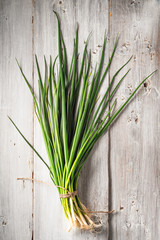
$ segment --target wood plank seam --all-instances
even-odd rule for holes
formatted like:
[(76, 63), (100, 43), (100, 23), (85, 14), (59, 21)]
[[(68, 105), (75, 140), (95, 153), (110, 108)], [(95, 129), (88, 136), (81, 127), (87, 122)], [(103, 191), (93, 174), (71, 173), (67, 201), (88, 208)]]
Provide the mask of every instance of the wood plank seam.
[[(33, 90), (34, 88), (34, 12), (35, 4), (35, 0), (32, 0), (32, 23), (31, 21), (32, 29), (32, 78)], [(34, 181), (32, 181), (32, 197), (31, 195), (32, 199), (32, 231), (31, 240), (34, 240)], [(34, 101), (33, 103), (33, 115), (32, 120), (33, 124), (32, 137), (32, 143), (34, 147), (34, 124), (35, 120), (34, 107)], [(34, 178), (34, 151), (32, 154), (32, 178)]]
[[(111, 170), (111, 163), (110, 154), (111, 140), (110, 127), (108, 130), (108, 209), (112, 209), (112, 187)], [(111, 0), (108, 0), (108, 27), (109, 43), (109, 47), (108, 45), (109, 50), (109, 54), (110, 54), (111, 48), (111, 43), (110, 45), (111, 37)], [(112, 235), (111, 220), (112, 216), (110, 214), (108, 217), (108, 240), (110, 240), (112, 239)], [(110, 72), (110, 68), (108, 72), (109, 76), (109, 80), (108, 84), (110, 84), (111, 79)], [(109, 109), (110, 107), (110, 102), (109, 104)], [(110, 92), (109, 90), (109, 94), (110, 96)]]

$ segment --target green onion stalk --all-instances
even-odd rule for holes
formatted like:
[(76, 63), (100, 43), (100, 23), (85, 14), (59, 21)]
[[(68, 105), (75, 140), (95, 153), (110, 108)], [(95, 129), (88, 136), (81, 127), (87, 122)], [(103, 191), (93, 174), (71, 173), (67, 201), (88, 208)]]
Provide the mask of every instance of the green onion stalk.
[[(64, 213), (70, 224), (70, 229), (76, 227), (88, 230), (96, 229), (100, 226), (93, 221), (91, 213), (87, 209), (81, 202), (76, 192), (79, 176), (86, 161), (91, 151), (98, 140), (108, 129), (108, 128), (118, 116), (145, 81), (155, 72), (153, 72), (142, 81), (124, 103), (118, 108), (116, 108), (116, 100), (114, 97), (121, 83), (130, 70), (129, 68), (114, 87), (113, 86), (116, 77), (119, 73), (130, 61), (132, 57), (120, 67), (111, 79), (109, 84), (101, 100), (97, 101), (101, 87), (112, 62), (118, 41), (118, 37), (116, 38), (111, 56), (105, 69), (103, 70), (103, 65), (105, 53), (106, 37), (106, 33), (104, 37), (100, 61), (93, 71), (91, 64), (91, 51), (87, 52), (88, 38), (85, 44), (81, 61), (78, 58), (78, 27), (77, 27), (73, 50), (72, 59), (69, 67), (68, 65), (66, 49), (61, 30), (59, 18), (56, 12), (54, 12), (56, 16), (58, 24), (58, 55), (52, 63), (51, 57), (49, 65), (44, 56), (45, 74), (45, 79), (43, 83), (37, 57), (35, 55), (35, 59), (38, 75), (39, 96), (37, 99), (35, 94), (21, 68), (17, 60), (17, 62), (20, 70), (33, 98), (35, 109), (35, 113), (41, 128), (44, 141), (49, 161), (49, 165), (45, 161), (32, 145), (27, 140), (15, 124), (11, 118), (10, 119), (13, 124), (27, 143), (44, 163), (48, 169), (51, 179), (57, 188), (60, 195), (60, 200), (64, 210)], [(55, 77), (55, 66), (57, 58), (59, 61), (59, 67)]]

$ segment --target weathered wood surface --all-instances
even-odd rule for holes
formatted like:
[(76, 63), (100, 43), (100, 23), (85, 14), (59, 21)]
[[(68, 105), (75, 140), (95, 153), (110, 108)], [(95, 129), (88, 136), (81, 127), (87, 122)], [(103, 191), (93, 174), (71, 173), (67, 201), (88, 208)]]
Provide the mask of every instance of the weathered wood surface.
[[(160, 217), (159, 172), (160, 168), (159, 157), (159, 138), (160, 134), (159, 121), (160, 112), (159, 95), (159, 73), (155, 74), (140, 91), (112, 127), (109, 134), (105, 135), (96, 146), (82, 172), (78, 188), (80, 197), (85, 205), (94, 210), (105, 210), (109, 207), (117, 211), (112, 217), (102, 216), (104, 227), (101, 235), (94, 235), (78, 231), (72, 231), (66, 234), (67, 223), (61, 207), (56, 188), (44, 184), (27, 182), (17, 182), (16, 177), (31, 177), (48, 182), (50, 181), (47, 169), (32, 152), (13, 127), (7, 118), (9, 114), (30, 141), (39, 151), (43, 157), (47, 158), (40, 129), (33, 113), (33, 103), (29, 92), (23, 80), (15, 62), (15, 57), (17, 57), (30, 82), (37, 92), (37, 76), (33, 54), (37, 54), (41, 68), (44, 66), (43, 57), (44, 53), (48, 61), (50, 55), (54, 58), (57, 54), (57, 22), (52, 10), (56, 10), (60, 15), (65, 43), (70, 61), (77, 21), (79, 25), (79, 52), (81, 53), (87, 36), (92, 30), (92, 35), (89, 46), (92, 50), (92, 65), (99, 61), (99, 55), (101, 48), (97, 45), (102, 45), (105, 28), (107, 32), (106, 61), (111, 51), (116, 35), (120, 34), (119, 44), (109, 76), (112, 77), (114, 72), (133, 54), (133, 58), (129, 65), (132, 69), (119, 89), (118, 102), (119, 106), (143, 78), (160, 66), (160, 49), (159, 45), (160, 39), (159, 31), (160, 27), (160, 4), (159, 0), (137, 1), (112, 0), (104, 1), (95, 0), (79, 1), (49, 1), (35, 0), (15, 1), (0, 0), (0, 38), (1, 48), (0, 71), (1, 75), (0, 86), (0, 129), (1, 133), (0, 140), (0, 186), (0, 239), (33, 239), (37, 240), (64, 239), (104, 239), (117, 240), (140, 239), (151, 240), (160, 238)], [(108, 76), (104, 82), (103, 92), (108, 82)], [(123, 74), (129, 68), (125, 67)], [(120, 79), (120, 73), (116, 80)]]
[[(159, 123), (160, 113), (160, 105), (159, 90), (160, 88), (159, 75), (158, 71), (139, 91), (134, 99), (123, 113), (118, 121), (113, 126), (110, 133), (110, 193), (111, 191), (110, 199), (111, 207), (118, 211), (110, 220), (110, 239), (122, 240), (127, 239), (151, 240), (160, 238), (160, 197), (159, 193), (160, 184), (159, 180), (160, 160), (159, 156), (160, 150), (160, 127)], [(116, 64), (112, 69), (111, 76), (116, 69), (133, 54), (133, 59), (129, 65), (132, 69), (121, 86), (118, 96), (118, 106), (124, 101), (143, 78), (156, 69), (160, 69), (160, 37), (159, 33), (160, 27), (160, 2), (151, 0), (147, 1), (111, 1), (110, 34), (112, 43), (118, 31), (120, 35), (119, 45), (115, 57)]]
[(18, 0), (12, 1), (2, 1), (0, 3), (0, 239), (5, 240), (16, 239), (14, 240), (25, 239), (31, 239), (32, 231), (32, 185), (27, 183), (19, 182), (15, 179), (18, 177), (27, 176), (32, 177), (32, 162), (33, 154), (21, 137), (15, 129), (7, 117), (8, 114), (16, 123), (30, 141), (33, 142), (33, 105), (32, 100), (21, 75), (15, 60), (15, 56), (23, 65), (24, 71), (26, 72), (32, 83), (32, 29), (31, 24), (32, 10), (32, 6), (31, 2)]
[[(98, 45), (102, 46), (105, 28), (108, 24), (108, 18), (107, 14), (104, 14), (104, 9), (107, 9), (107, 3), (101, 8), (102, 3), (95, 1), (86, 1), (86, 3), (79, 1), (76, 4), (75, 1), (65, 1), (63, 4), (55, 0), (52, 5), (51, 2), (37, 1), (35, 2), (34, 37), (35, 52), (39, 58), (40, 65), (44, 67), (43, 58), (43, 54), (45, 54), (48, 61), (51, 54), (54, 59), (57, 54), (57, 21), (55, 16), (52, 12), (53, 9), (57, 11), (60, 16), (63, 35), (65, 41), (70, 63), (73, 49), (73, 39), (75, 38), (76, 24), (79, 23), (79, 48), (80, 58), (82, 57), (82, 53), (84, 46), (84, 42), (87, 38), (91, 30), (93, 31), (89, 47), (92, 49), (92, 54), (93, 55), (92, 64), (95, 65), (95, 61), (98, 60), (99, 52), (101, 52), (101, 47), (99, 50)], [(35, 184), (35, 200), (34, 215), (35, 229), (34, 235), (35, 239), (52, 239), (53, 237), (56, 239), (92, 239), (93, 235), (79, 231), (73, 231), (69, 234), (65, 234), (68, 224), (64, 216), (56, 188), (47, 187), (40, 184)], [(83, 171), (78, 189), (79, 195), (83, 203), (91, 209), (99, 210), (100, 209), (108, 209), (108, 173), (107, 160), (108, 156), (107, 147), (108, 145), (107, 134), (97, 146), (88, 163), (85, 167)], [(35, 178), (42, 179), (49, 181), (47, 170), (43, 166), (36, 157), (34, 162), (35, 164)], [(42, 139), (40, 130), (37, 121), (35, 123), (35, 144), (37, 149), (41, 152), (46, 152), (42, 148)], [(105, 230), (99, 236), (93, 237), (96, 238), (107, 239), (108, 231), (107, 216), (103, 216), (104, 226)], [(35, 83), (37, 86), (37, 73), (35, 73)], [(100, 12), (104, 15), (100, 17)]]

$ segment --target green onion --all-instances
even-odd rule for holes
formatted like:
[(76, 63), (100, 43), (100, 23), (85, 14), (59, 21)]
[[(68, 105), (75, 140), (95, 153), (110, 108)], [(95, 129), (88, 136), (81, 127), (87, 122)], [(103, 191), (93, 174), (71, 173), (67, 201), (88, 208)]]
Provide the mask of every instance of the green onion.
[[(101, 57), (99, 66), (95, 67), (93, 72), (91, 68), (91, 51), (87, 55), (87, 49), (88, 39), (84, 47), (83, 56), (80, 65), (80, 71), (78, 71), (78, 28), (77, 28), (73, 51), (72, 60), (68, 69), (67, 64), (67, 57), (65, 45), (62, 35), (59, 18), (56, 12), (54, 12), (57, 18), (58, 24), (58, 53), (59, 67), (56, 78), (54, 73), (57, 56), (52, 64), (51, 57), (49, 67), (44, 56), (45, 72), (45, 79), (43, 83), (37, 57), (36, 55), (35, 58), (38, 75), (39, 96), (38, 101), (33, 91), (18, 62), (18, 66), (31, 93), (34, 101), (35, 111), (37, 118), (41, 128), (49, 161), (49, 166), (46, 162), (24, 136), (13, 121), (9, 118), (15, 127), (24, 139), (48, 168), (51, 179), (57, 188), (61, 198), (60, 198), (66, 218), (70, 221), (70, 228), (75, 227), (86, 229), (92, 229), (99, 226), (91, 219), (90, 214), (80, 200), (76, 192), (79, 175), (89, 155), (95, 144), (117, 117), (140, 87), (155, 71), (145, 78), (137, 87), (121, 107), (116, 110), (116, 99), (113, 99), (116, 92), (119, 86), (130, 70), (130, 68), (113, 88), (116, 77), (119, 73), (129, 62), (131, 58), (115, 73), (101, 101), (97, 101), (101, 87), (112, 62), (118, 41), (118, 36), (116, 39), (110, 59), (104, 73), (102, 73), (106, 40), (106, 34), (104, 38)], [(68, 194), (67, 198), (64, 194)], [(97, 104), (96, 111), (94, 110)], [(80, 90), (82, 85), (82, 91)]]

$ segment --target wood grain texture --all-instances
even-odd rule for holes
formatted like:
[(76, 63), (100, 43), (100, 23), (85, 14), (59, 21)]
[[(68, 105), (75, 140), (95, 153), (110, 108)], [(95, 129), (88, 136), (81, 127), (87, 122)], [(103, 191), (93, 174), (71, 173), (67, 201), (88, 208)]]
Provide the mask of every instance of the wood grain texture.
[(18, 177), (27, 176), (31, 177), (32, 173), (32, 160), (33, 154), (31, 150), (22, 139), (7, 117), (8, 114), (16, 123), (28, 139), (32, 142), (33, 121), (32, 120), (33, 108), (32, 99), (16, 63), (15, 58), (22, 64), (24, 71), (30, 79), (30, 83), (32, 84), (32, 33), (31, 29), (32, 9), (32, 5), (31, 1), (9, 0), (4, 1), (0, 1), (0, 77), (1, 75), (0, 84), (0, 240), (8, 240), (12, 239), (16, 240), (23, 239), (31, 239), (32, 231), (32, 185), (24, 182), (19, 182), (15, 179)]
[[(151, 240), (160, 238), (160, 200), (159, 189), (160, 185), (159, 178), (160, 163), (159, 159), (160, 139), (160, 128), (159, 124), (160, 112), (160, 108), (159, 89), (160, 87), (158, 71), (153, 77), (149, 79), (136, 95), (136, 96), (123, 113), (120, 118), (114, 125), (111, 130), (110, 139), (111, 143), (110, 148), (110, 158), (111, 174), (110, 178), (111, 196), (111, 205), (117, 212), (110, 220), (110, 239), (118, 240), (123, 239), (141, 239)], [(115, 57), (115, 64), (111, 72), (111, 76), (114, 70), (120, 66), (133, 54), (133, 59), (129, 65), (132, 69), (121, 86), (118, 97), (118, 106), (124, 101), (143, 78), (156, 69), (160, 68), (160, 50), (159, 46), (160, 38), (159, 32), (160, 26), (160, 2), (151, 0), (145, 1), (111, 1), (110, 6), (111, 11), (110, 24), (110, 33), (111, 45), (118, 31), (120, 38), (116, 56)]]
[(128, 68), (132, 69), (121, 85), (117, 95), (118, 101), (117, 106), (121, 105), (143, 78), (156, 69), (160, 69), (160, 1), (156, 0), (118, 0), (88, 0), (84, 1), (67, 0), (63, 1), (55, 0), (23, 0), (0, 0), (0, 113), (0, 207), (0, 240), (18, 240), (22, 239), (43, 240), (85, 239), (116, 240), (158, 240), (160, 236), (160, 163), (159, 159), (160, 151), (160, 127), (159, 123), (160, 115), (160, 93), (159, 72), (150, 78), (112, 126), (109, 133), (105, 134), (96, 145), (85, 165), (79, 180), (78, 191), (80, 198), (85, 205), (93, 210), (102, 210), (115, 209), (116, 213), (108, 218), (107, 214), (102, 216), (104, 226), (102, 233), (98, 235), (77, 231), (66, 232), (67, 224), (59, 199), (56, 188), (40, 183), (32, 183), (28, 181), (17, 182), (16, 177), (31, 177), (47, 182), (51, 182), (46, 168), (33, 153), (13, 127), (7, 118), (7, 114), (11, 117), (29, 140), (47, 161), (47, 156), (40, 128), (33, 112), (33, 104), (31, 96), (15, 62), (15, 56), (18, 59), (30, 83), (38, 95), (37, 82), (38, 78), (35, 66), (34, 54), (37, 54), (43, 76), (44, 72), (43, 54), (49, 63), (50, 54), (53, 60), (57, 55), (57, 22), (52, 10), (56, 10), (60, 16), (63, 35), (67, 48), (68, 59), (70, 63), (77, 22), (79, 25), (79, 56), (81, 60), (84, 43), (88, 35), (92, 31), (89, 47), (92, 51), (92, 67), (99, 61), (105, 28), (107, 32), (107, 43), (105, 55), (105, 66), (113, 47), (114, 41), (118, 32), (120, 36), (118, 46), (110, 72), (106, 78), (100, 93), (103, 93), (115, 71), (133, 55), (132, 62), (116, 77), (116, 83)]
[[(84, 43), (92, 29), (92, 36), (88, 47), (92, 49), (92, 66), (95, 67), (95, 62), (99, 60), (101, 49), (98, 45), (102, 45), (105, 31), (108, 25), (107, 2), (105, 4), (100, 1), (94, 0), (96, 1), (77, 1), (52, 1), (35, 1), (35, 25), (34, 32), (35, 52), (39, 58), (40, 66), (44, 68), (43, 59), (43, 54), (45, 54), (48, 61), (50, 54), (54, 59), (57, 54), (57, 21), (54, 14), (52, 12), (53, 9), (57, 11), (60, 17), (62, 30), (67, 49), (68, 60), (71, 61), (71, 59), (73, 48), (73, 39), (75, 38), (76, 24), (79, 23), (79, 58), (82, 58), (82, 54), (84, 46)], [(40, 184), (35, 184), (35, 210), (34, 214), (35, 218), (35, 231), (34, 235), (35, 239), (83, 239), (93, 239), (93, 235), (82, 231), (72, 231), (69, 233), (65, 233), (68, 226), (67, 220), (65, 219), (56, 188), (47, 187)], [(80, 198), (85, 205), (94, 210), (108, 210), (108, 169), (107, 165), (108, 153), (108, 139), (106, 135), (97, 145), (84, 169), (80, 178), (80, 182), (78, 187), (78, 191)], [(45, 181), (49, 181), (47, 170), (43, 166), (35, 156), (35, 178), (42, 179)], [(44, 153), (44, 158), (47, 158), (40, 130), (37, 121), (35, 123), (35, 144), (37, 149), (42, 153)], [(100, 239), (107, 239), (108, 231), (107, 215), (103, 216), (104, 228), (102, 232), (99, 236), (94, 235), (94, 239), (102, 238)], [(37, 72), (35, 75), (35, 87), (37, 90)], [(108, 57), (106, 53), (106, 61)], [(107, 85), (107, 77), (105, 83)]]

